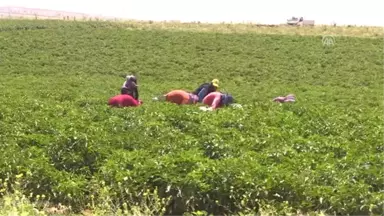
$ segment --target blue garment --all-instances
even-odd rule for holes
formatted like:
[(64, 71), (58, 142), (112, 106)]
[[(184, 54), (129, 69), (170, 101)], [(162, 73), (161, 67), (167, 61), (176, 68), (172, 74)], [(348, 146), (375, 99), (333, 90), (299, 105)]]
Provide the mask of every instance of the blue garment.
[(215, 87), (210, 83), (205, 83), (201, 85), (200, 84), (199, 88), (198, 88), (192, 93), (198, 96), (199, 100), (199, 102), (203, 102), (202, 101), (209, 93), (214, 92), (216, 91)]
[(199, 102), (201, 102), (207, 94), (208, 90), (208, 89), (209, 88), (206, 87), (202, 88), (198, 94), (198, 98)]
[(233, 96), (229, 94), (222, 94), (221, 99), (221, 105), (228, 105), (234, 102)]

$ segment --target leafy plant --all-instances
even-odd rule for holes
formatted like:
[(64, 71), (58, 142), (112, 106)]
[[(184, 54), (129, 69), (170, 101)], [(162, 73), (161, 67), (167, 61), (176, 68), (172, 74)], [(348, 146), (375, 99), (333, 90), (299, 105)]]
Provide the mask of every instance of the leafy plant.
[[(217, 31), (200, 31), (209, 27), (191, 23), (189, 29), (162, 29), (154, 23), (152, 28), (144, 23), (76, 22), (33, 20), (0, 20), (0, 74), (0, 173), (2, 192), (0, 201), (1, 213), (38, 214), (53, 208), (75, 214), (83, 212), (100, 215), (109, 214), (176, 215), (261, 214), (288, 215), (297, 214), (320, 215), (382, 215), (384, 179), (383, 164), (383, 91), (382, 54), (383, 40), (379, 38), (339, 37), (334, 47), (324, 47), (319, 36), (284, 34), (256, 34), (257, 29), (247, 32), (234, 26), (219, 26)], [(201, 112), (198, 107), (202, 104), (181, 106), (165, 102), (151, 101), (153, 97), (174, 89), (192, 90), (214, 78), (219, 79), (222, 87), (236, 98), (242, 109), (228, 107), (211, 112)], [(140, 96), (144, 103), (141, 107), (114, 109), (107, 106), (108, 99), (118, 93), (126, 73), (137, 73), (140, 85)], [(271, 102), (274, 97), (294, 93), (298, 101), (290, 104), (278, 104)]]

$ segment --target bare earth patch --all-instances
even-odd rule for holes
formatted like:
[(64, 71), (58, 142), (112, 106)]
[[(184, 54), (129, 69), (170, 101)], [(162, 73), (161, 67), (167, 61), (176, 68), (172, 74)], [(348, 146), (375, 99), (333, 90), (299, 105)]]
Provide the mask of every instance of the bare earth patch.
[[(81, 21), (104, 22), (112, 22), (118, 25), (125, 26), (129, 29), (160, 29), (176, 31), (207, 32), (230, 33), (246, 33), (292, 35), (305, 35), (338, 36), (360, 37), (381, 38), (384, 36), (384, 27), (360, 26), (329, 26), (325, 25), (313, 26), (299, 26), (277, 25), (267, 25), (251, 23), (220, 23), (216, 24), (195, 22), (185, 23), (187, 22), (173, 21), (141, 21), (139, 20), (109, 19), (101, 17), (95, 17), (84, 19), (80, 17), (69, 17), (67, 21)], [(24, 16), (20, 16), (16, 17), (1, 17), (4, 19), (56, 19), (54, 18)]]
[(214, 24), (194, 22), (196, 23), (184, 23), (175, 21), (161, 22), (128, 20), (130, 21), (121, 21), (125, 24), (129, 24), (132, 28), (155, 29), (163, 29), (179, 31), (217, 32), (224, 33), (247, 33), (270, 34), (304, 35), (323, 35), (341, 36), (364, 37), (383, 37), (384, 28), (380, 27), (338, 26), (299, 26), (277, 25), (266, 25), (247, 23), (238, 23), (234, 24), (226, 23)]

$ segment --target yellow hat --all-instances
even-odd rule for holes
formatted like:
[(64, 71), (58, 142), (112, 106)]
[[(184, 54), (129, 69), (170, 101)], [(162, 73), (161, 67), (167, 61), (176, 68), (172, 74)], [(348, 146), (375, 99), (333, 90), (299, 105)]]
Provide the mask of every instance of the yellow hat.
[(216, 87), (219, 87), (219, 80), (217, 79), (213, 79), (212, 81), (212, 85)]

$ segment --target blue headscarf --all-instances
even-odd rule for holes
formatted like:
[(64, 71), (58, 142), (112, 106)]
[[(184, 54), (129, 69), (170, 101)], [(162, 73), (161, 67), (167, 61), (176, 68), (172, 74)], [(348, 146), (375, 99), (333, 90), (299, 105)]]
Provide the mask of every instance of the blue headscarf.
[(234, 99), (232, 95), (230, 94), (223, 94), (222, 96), (221, 103), (224, 105), (228, 105), (234, 102)]

